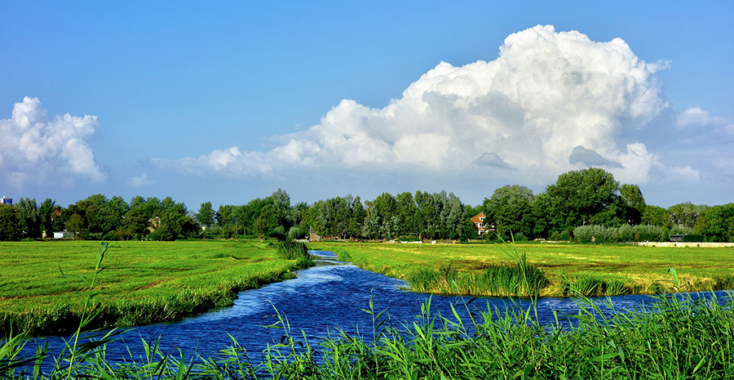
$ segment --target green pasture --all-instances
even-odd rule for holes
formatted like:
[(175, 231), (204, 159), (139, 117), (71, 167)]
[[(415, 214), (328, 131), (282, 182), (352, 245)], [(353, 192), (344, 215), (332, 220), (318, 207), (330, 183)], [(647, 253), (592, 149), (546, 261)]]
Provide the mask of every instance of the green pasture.
[[(289, 272), (303, 263), (278, 258), (274, 242), (250, 241), (111, 242), (97, 280), (95, 301), (101, 309), (98, 325), (139, 325), (147, 323), (177, 320), (193, 313), (205, 311), (211, 308), (231, 305), (237, 291), (292, 277)], [(76, 327), (93, 272), (100, 243), (88, 241), (0, 242), (0, 327), (7, 331), (12, 324), (35, 333), (65, 333)]]
[[(585, 295), (596, 296), (630, 294), (651, 294), (669, 291), (717, 290), (734, 288), (734, 248), (669, 248), (616, 244), (548, 244), (516, 243), (517, 252), (526, 254), (528, 264), (535, 266), (544, 274), (549, 283), (540, 292), (540, 296), (554, 296), (573, 295), (570, 284)], [(311, 244), (312, 249), (331, 250), (364, 269), (407, 280), (414, 290), (442, 294), (463, 294), (505, 296), (510, 294), (499, 294), (482, 283), (482, 276), (499, 266), (514, 266), (517, 262), (506, 253), (513, 247), (503, 244), (411, 244), (369, 243), (339, 243), (321, 242)], [(672, 283), (673, 277), (668, 271), (673, 267), (678, 275), (678, 284)]]

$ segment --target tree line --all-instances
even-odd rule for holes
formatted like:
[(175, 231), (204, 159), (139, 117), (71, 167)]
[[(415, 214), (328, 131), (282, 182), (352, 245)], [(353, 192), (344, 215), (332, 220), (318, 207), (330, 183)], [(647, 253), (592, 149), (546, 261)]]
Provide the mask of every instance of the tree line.
[(221, 205), (215, 210), (210, 202), (203, 202), (197, 211), (188, 210), (185, 204), (168, 197), (162, 200), (137, 196), (128, 203), (120, 197), (107, 198), (99, 193), (63, 208), (49, 198), (38, 204), (35, 199), (22, 198), (13, 206), (0, 205), (0, 239), (40, 238), (44, 232), (71, 231), (80, 239), (101, 238), (109, 240), (171, 240), (206, 236), (233, 237), (240, 235), (253, 235), (289, 239), (304, 238), (310, 231), (318, 235), (346, 239), (450, 239), (461, 240), (479, 238), (471, 217), (480, 213), (485, 214), (484, 225), (495, 232), (483, 235), (485, 239), (497, 238), (569, 240), (575, 228), (581, 226), (619, 227), (624, 226), (655, 226), (667, 233), (674, 227), (686, 227), (710, 241), (734, 241), (734, 203), (713, 207), (683, 203), (667, 208), (647, 204), (638, 186), (633, 184), (621, 184), (609, 173), (601, 169), (591, 168), (562, 174), (539, 195), (521, 185), (508, 185), (497, 189), (478, 206), (466, 205), (452, 193), (403, 192), (396, 195), (384, 193), (373, 200), (363, 200), (358, 196), (339, 196), (311, 203), (301, 202), (292, 205), (289, 194), (280, 189), (267, 197), (254, 199), (243, 205)]

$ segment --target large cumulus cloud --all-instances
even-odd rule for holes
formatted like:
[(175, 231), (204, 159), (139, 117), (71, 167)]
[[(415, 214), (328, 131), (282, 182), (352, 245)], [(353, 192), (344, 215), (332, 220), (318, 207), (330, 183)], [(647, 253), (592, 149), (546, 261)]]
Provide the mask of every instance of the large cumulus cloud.
[(0, 119), (0, 179), (21, 188), (25, 183), (40, 183), (45, 179), (60, 174), (67, 179), (71, 176), (87, 178), (97, 182), (104, 180), (105, 176), (95, 162), (94, 155), (87, 142), (95, 133), (98, 126), (97, 117), (87, 115), (80, 117), (67, 114), (50, 118), (38, 99), (25, 97), (22, 102), (14, 104), (11, 119)]
[(363, 171), (402, 170), (421, 170), (440, 173), (468, 170), (514, 170), (521, 176), (531, 176), (551, 180), (562, 172), (600, 164), (625, 182), (646, 183), (652, 167), (662, 165), (643, 143), (635, 141), (622, 143), (619, 136), (625, 132), (640, 128), (668, 107), (655, 74), (662, 64), (646, 62), (638, 58), (624, 41), (618, 38), (608, 42), (596, 42), (580, 32), (556, 32), (553, 26), (537, 26), (508, 36), (500, 48), (499, 56), (493, 61), (480, 61), (457, 67), (443, 61), (409, 86), (399, 99), (394, 99), (384, 108), (371, 109), (353, 100), (344, 100), (325, 114), (320, 123), (303, 132), (279, 137), (283, 144), (267, 152), (244, 152), (236, 147), (219, 150), (197, 157), (170, 161), (154, 160), (159, 166), (174, 167), (191, 172), (216, 172), (231, 176), (271, 175), (294, 168), (346, 168)]

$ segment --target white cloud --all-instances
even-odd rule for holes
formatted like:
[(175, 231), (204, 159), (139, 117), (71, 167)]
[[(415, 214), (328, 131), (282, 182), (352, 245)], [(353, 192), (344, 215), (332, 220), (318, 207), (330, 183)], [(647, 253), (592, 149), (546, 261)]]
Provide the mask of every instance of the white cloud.
[(362, 171), (407, 170), (417, 169), (440, 173), (467, 171), (472, 163), (483, 164), (481, 170), (517, 170), (520, 177), (553, 180), (561, 172), (586, 167), (589, 163), (582, 160), (568, 161), (575, 148), (581, 146), (609, 162), (613, 173), (621, 179), (645, 183), (657, 159), (642, 142), (624, 143), (618, 141), (621, 132), (640, 128), (668, 107), (655, 74), (663, 65), (647, 63), (637, 57), (623, 40), (617, 38), (607, 42), (595, 42), (579, 32), (556, 32), (552, 26), (538, 26), (507, 36), (497, 59), (488, 62), (480, 61), (457, 67), (443, 61), (409, 86), (399, 99), (394, 99), (384, 108), (371, 109), (353, 100), (343, 100), (323, 117), (320, 123), (305, 131), (281, 137), (283, 144), (267, 152), (242, 152), (237, 147), (215, 151), (208, 155), (171, 161), (154, 160), (158, 165), (198, 173), (214, 172), (232, 176), (278, 174), (293, 168), (345, 168)]
[(133, 177), (128, 181), (128, 185), (129, 185), (136, 188), (142, 187), (153, 183), (155, 182), (151, 180), (148, 180), (147, 175), (148, 174), (144, 172), (140, 177)]
[(22, 102), (14, 104), (11, 119), (0, 119), (0, 177), (19, 187), (28, 182), (39, 182), (44, 178), (58, 174), (86, 177), (96, 182), (103, 181), (105, 176), (96, 164), (93, 153), (87, 142), (94, 134), (98, 126), (97, 117), (87, 115), (80, 117), (67, 114), (50, 118), (37, 98), (25, 97)]
[(679, 114), (676, 119), (678, 126), (682, 128), (711, 127), (715, 132), (734, 133), (734, 125), (727, 119), (710, 115), (708, 111), (704, 110), (699, 107), (693, 107), (687, 109)]
[(696, 181), (700, 180), (700, 175), (699, 170), (693, 169), (690, 165), (686, 165), (681, 167), (671, 167), (670, 172), (676, 177), (683, 179), (687, 181)]

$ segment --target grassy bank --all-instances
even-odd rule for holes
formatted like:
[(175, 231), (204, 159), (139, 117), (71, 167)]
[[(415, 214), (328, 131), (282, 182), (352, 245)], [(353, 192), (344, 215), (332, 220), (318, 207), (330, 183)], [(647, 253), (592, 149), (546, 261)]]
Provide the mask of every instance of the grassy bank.
[[(290, 271), (309, 264), (301, 260), (283, 258), (279, 255), (274, 241), (262, 242), (257, 240), (252, 242), (218, 241), (135, 242), (113, 242), (109, 244), (102, 270), (97, 276), (96, 294), (94, 301), (101, 314), (94, 321), (95, 326), (134, 326), (143, 324), (178, 320), (186, 316), (214, 308), (232, 305), (238, 291), (293, 277)], [(11, 325), (33, 334), (63, 334), (73, 331), (78, 324), (89, 280), (93, 274), (99, 242), (71, 241), (51, 241), (47, 242), (0, 242), (0, 335), (8, 331)]]
[[(696, 301), (684, 296), (683, 301), (670, 297), (662, 298), (655, 308), (645, 311), (633, 311), (608, 317), (600, 317), (598, 306), (582, 298), (579, 315), (569, 316), (573, 329), (561, 321), (549, 326), (538, 325), (530, 308), (527, 313), (486, 310), (470, 320), (462, 320), (457, 316), (435, 316), (430, 314), (430, 304), (426, 304), (418, 320), (398, 328), (387, 322), (388, 316), (370, 308), (367, 312), (373, 314), (375, 341), (342, 333), (311, 345), (298, 331), (290, 332), (284, 315), (274, 327), (283, 329), (282, 338), (262, 353), (248, 353), (235, 342), (216, 358), (192, 358), (158, 351), (156, 342), (150, 342), (142, 354), (132, 354), (122, 363), (106, 356), (104, 347), (87, 347), (80, 351), (76, 361), (69, 359), (71, 354), (49, 356), (36, 360), (31, 357), (13, 356), (22, 342), (12, 342), (4, 346), (5, 358), (0, 352), (0, 377), (13, 379), (28, 378), (73, 378), (278, 379), (598, 379), (730, 379), (734, 376), (734, 305), (730, 301), (722, 306), (716, 300)], [(54, 370), (44, 373), (40, 371), (44, 360), (49, 361)], [(30, 363), (24, 372), (13, 366), (22, 364), (24, 358)]]
[[(528, 251), (527, 264), (542, 273), (540, 296), (569, 296), (571, 285), (580, 293), (587, 296), (638, 294), (655, 294), (664, 292), (734, 289), (734, 248), (662, 248), (614, 244), (602, 245), (562, 244), (527, 244), (517, 243), (518, 254)], [(456, 294), (496, 296), (522, 295), (527, 297), (528, 293), (519, 288), (517, 262), (507, 254), (508, 247), (502, 244), (407, 244), (363, 243), (314, 243), (311, 248), (334, 251), (344, 260), (353, 262), (361, 268), (408, 281), (414, 291), (442, 294)], [(681, 281), (679, 285), (672, 285), (668, 273), (674, 267)]]

